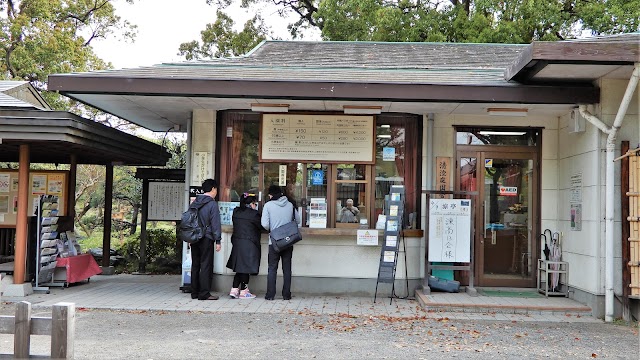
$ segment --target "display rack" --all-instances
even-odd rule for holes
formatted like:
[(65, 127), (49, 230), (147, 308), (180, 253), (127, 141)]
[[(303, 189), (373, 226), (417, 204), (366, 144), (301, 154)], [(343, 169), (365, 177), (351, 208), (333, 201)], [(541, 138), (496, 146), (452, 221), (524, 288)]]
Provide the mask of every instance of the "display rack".
[(39, 199), (37, 213), (37, 242), (36, 261), (35, 284), (34, 291), (44, 291), (49, 292), (49, 286), (62, 286), (52, 282), (57, 261), (58, 251), (57, 242), (58, 244), (58, 196), (48, 195), (41, 195)]
[[(568, 262), (560, 261), (550, 261), (539, 259), (538, 262), (538, 272), (537, 287), (538, 291), (546, 296), (563, 296), (568, 297), (568, 286), (566, 286), (568, 275)], [(552, 279), (554, 276), (558, 276), (557, 284), (554, 288)]]
[[(392, 283), (392, 292), (391, 301), (395, 293), (395, 280), (399, 250), (403, 225), (403, 217), (405, 198), (404, 186), (396, 185), (392, 185), (386, 202), (385, 211), (386, 218), (384, 230), (383, 243), (381, 249), (379, 268), (374, 299), (374, 304), (376, 300), (378, 287), (379, 283)], [(405, 271), (406, 269), (406, 248), (405, 250)], [(403, 240), (404, 247), (406, 245)]]

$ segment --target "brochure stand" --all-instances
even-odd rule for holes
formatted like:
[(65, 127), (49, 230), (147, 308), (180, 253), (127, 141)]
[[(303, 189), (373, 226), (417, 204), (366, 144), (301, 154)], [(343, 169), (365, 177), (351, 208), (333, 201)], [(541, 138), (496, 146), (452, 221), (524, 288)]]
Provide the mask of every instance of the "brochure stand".
[[(405, 199), (405, 193), (404, 186), (397, 185), (393, 185), (388, 196), (388, 201), (386, 201), (385, 212), (386, 218), (384, 232), (383, 243), (381, 250), (379, 268), (374, 299), (374, 304), (377, 297), (377, 292), (379, 283), (392, 283), (392, 291), (391, 302), (395, 293), (395, 280), (398, 256), (403, 224), (403, 215)], [(406, 269), (406, 247), (405, 250), (405, 271)], [(408, 289), (408, 278), (406, 275), (407, 285)], [(403, 240), (403, 246), (407, 246)]]
[(62, 285), (53, 283), (53, 277), (57, 261), (58, 251), (57, 245), (58, 233), (57, 229), (58, 215), (58, 197), (51, 195), (41, 195), (39, 199), (37, 213), (37, 224), (38, 228), (37, 235), (36, 266), (34, 291), (44, 291), (49, 294), (49, 286), (64, 286)]

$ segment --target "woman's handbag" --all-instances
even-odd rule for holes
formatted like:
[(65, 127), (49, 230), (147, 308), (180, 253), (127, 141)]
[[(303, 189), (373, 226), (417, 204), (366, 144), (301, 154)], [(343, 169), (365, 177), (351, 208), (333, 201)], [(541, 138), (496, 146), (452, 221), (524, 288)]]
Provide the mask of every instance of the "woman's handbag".
[(296, 243), (303, 239), (300, 234), (297, 222), (295, 220), (295, 208), (294, 206), (293, 211), (292, 221), (276, 228), (271, 230), (270, 234), (271, 242), (273, 247), (276, 252), (280, 252), (292, 246)]

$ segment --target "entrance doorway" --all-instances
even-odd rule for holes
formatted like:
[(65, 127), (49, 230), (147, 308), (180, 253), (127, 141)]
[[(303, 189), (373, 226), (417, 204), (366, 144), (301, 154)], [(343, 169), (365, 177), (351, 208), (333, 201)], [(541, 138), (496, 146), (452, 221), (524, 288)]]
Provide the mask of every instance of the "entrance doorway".
[(539, 249), (538, 237), (539, 229), (538, 205), (539, 201), (539, 158), (538, 147), (532, 146), (457, 146), (457, 189), (463, 191), (478, 191), (478, 196), (475, 202), (475, 231), (474, 238), (475, 252), (474, 267), (477, 286), (513, 287), (535, 287), (536, 265)]

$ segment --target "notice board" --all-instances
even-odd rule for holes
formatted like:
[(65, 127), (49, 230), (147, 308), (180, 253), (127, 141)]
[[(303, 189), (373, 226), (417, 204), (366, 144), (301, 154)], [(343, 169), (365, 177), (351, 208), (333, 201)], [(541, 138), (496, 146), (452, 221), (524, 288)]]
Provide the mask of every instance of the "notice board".
[(430, 199), (429, 208), (429, 236), (428, 261), (433, 262), (457, 262), (470, 263), (471, 219), (471, 200), (467, 199)]
[[(28, 197), (29, 196), (27, 216), (34, 216), (39, 202), (40, 195), (51, 195), (58, 196), (58, 216), (66, 216), (66, 206), (68, 199), (67, 189), (68, 171), (62, 170), (43, 171), (31, 171), (29, 174)], [(15, 226), (17, 221), (18, 187), (18, 179), (19, 175), (17, 170), (13, 171), (0, 171), (0, 225), (4, 225)]]
[(151, 221), (173, 221), (180, 220), (182, 214), (185, 210), (185, 185), (181, 182), (149, 182), (148, 214), (147, 218)]

